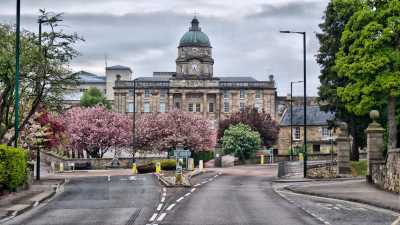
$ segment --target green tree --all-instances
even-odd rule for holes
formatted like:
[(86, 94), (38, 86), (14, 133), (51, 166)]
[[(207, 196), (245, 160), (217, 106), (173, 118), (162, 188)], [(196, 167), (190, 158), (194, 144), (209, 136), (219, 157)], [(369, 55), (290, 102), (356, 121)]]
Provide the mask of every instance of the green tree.
[(261, 144), (261, 140), (260, 135), (257, 131), (253, 131), (250, 126), (245, 124), (240, 123), (235, 125), (231, 125), (229, 128), (224, 131), (224, 135), (222, 139), (222, 145), (225, 153), (233, 153), (241, 160), (248, 159), (260, 148)]
[[(59, 21), (63, 15), (59, 14), (53, 14), (40, 10), (41, 14), (38, 18), (48, 22), (43, 23), (43, 28), (41, 48), (39, 46), (37, 35), (28, 31), (21, 32), (21, 65), (20, 70), (21, 74), (20, 87), (20, 125), (19, 129), (23, 130), (40, 105), (45, 105), (50, 110), (61, 110), (64, 91), (69, 86), (76, 84), (77, 77), (68, 70), (68, 66), (70, 62), (78, 53), (73, 46), (77, 41), (82, 40), (76, 33), (72, 34), (65, 33), (60, 27)], [(0, 24), (0, 132), (0, 142), (5, 143), (12, 143), (15, 138), (13, 133), (15, 109), (14, 110), (15, 84), (15, 31), (12, 26), (8, 25)]]
[(339, 97), (345, 104), (347, 110), (358, 115), (366, 115), (370, 109), (387, 107), (388, 147), (394, 149), (397, 145), (397, 126), (395, 114), (396, 108), (396, 99), (400, 93), (400, 1), (396, 0), (390, 0), (386, 1), (372, 1), (354, 14), (346, 25), (341, 38), (341, 48), (337, 55), (336, 66), (339, 76), (348, 79), (346, 87), (339, 87), (337, 91)]
[(106, 107), (107, 109), (111, 109), (111, 105), (104, 95), (99, 89), (95, 87), (91, 87), (86, 91), (84, 93), (80, 99), (80, 105), (84, 107), (93, 107), (98, 105)]
[[(335, 65), (336, 55), (340, 48), (340, 40), (345, 26), (353, 14), (361, 8), (362, 4), (361, 0), (331, 0), (326, 8), (322, 23), (319, 26), (322, 32), (316, 35), (320, 44), (319, 52), (316, 57), (316, 60), (319, 64), (321, 68), (321, 73), (319, 77), (321, 84), (318, 91), (319, 99), (322, 111), (328, 111), (335, 112), (335, 120), (340, 121), (344, 121), (348, 123), (349, 132), (354, 138), (352, 149), (353, 149), (351, 156), (352, 160), (359, 160), (358, 148), (365, 145), (365, 139), (364, 130), (365, 130), (369, 120), (367, 116), (358, 116), (346, 109), (344, 104), (337, 94), (337, 88), (346, 86), (348, 78), (339, 76), (334, 67)], [(334, 127), (335, 121), (332, 121), (332, 125)]]

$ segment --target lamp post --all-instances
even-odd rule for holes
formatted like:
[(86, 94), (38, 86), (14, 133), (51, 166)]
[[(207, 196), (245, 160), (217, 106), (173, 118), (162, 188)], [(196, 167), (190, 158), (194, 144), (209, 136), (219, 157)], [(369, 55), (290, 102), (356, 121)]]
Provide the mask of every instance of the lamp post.
[(292, 160), (293, 156), (293, 123), (293, 90), (293, 84), (300, 83), (304, 82), (302, 81), (291, 81), (290, 84), (291, 84), (290, 87), (290, 137), (290, 160)]
[(306, 32), (291, 31), (285, 30), (287, 31), (280, 31), (280, 33), (290, 33), (301, 34), (303, 37), (303, 72), (304, 92), (304, 123), (303, 125), (304, 133), (304, 177), (308, 176), (307, 175), (307, 128), (306, 130), (307, 124), (307, 104), (306, 85)]
[(132, 133), (132, 164), (135, 163), (135, 144), (134, 146), (135, 140), (135, 129), (136, 111), (136, 82), (137, 78), (133, 80), (133, 116)]
[(16, 63), (15, 90), (15, 101), (14, 105), (15, 111), (15, 120), (14, 124), (15, 138), (14, 146), (16, 147), (18, 146), (19, 128), (19, 94), (20, 74), (20, 0), (16, 0), (16, 41), (15, 46), (16, 50)]

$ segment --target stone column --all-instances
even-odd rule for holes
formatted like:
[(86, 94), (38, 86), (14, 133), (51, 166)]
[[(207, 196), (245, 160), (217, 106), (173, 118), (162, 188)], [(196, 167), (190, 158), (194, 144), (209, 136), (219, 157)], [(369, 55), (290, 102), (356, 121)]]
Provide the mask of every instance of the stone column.
[(173, 93), (169, 93), (168, 100), (169, 98), (168, 103), (169, 111), (172, 111), (174, 107), (173, 98)]
[(207, 92), (203, 93), (203, 115), (206, 119), (207, 115)]
[(349, 136), (348, 138), (347, 129), (347, 125), (345, 122), (341, 122), (339, 126), (340, 130), (339, 135), (336, 139), (337, 147), (337, 175), (340, 176), (347, 176), (351, 174), (350, 164), (350, 160), (351, 142)]
[(185, 91), (182, 91), (181, 106), (181, 110), (183, 111), (187, 111), (186, 100), (186, 95)]
[(220, 108), (221, 109), (220, 95), (221, 95), (219, 91), (218, 93), (216, 93), (215, 111), (216, 119), (217, 117), (217, 122), (219, 122), (221, 112)]
[(372, 110), (370, 113), (370, 117), (373, 121), (368, 127), (366, 130), (367, 138), (367, 156), (368, 172), (367, 179), (371, 180), (371, 164), (376, 163), (382, 162), (384, 160), (383, 156), (384, 144), (384, 130), (380, 124), (376, 121), (379, 117), (379, 112), (376, 110)]

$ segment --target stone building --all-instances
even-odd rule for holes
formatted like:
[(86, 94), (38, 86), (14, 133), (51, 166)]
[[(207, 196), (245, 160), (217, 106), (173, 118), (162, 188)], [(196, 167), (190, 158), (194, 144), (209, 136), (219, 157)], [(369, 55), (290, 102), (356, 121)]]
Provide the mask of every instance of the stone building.
[[(334, 114), (332, 113), (321, 111), (319, 105), (309, 105), (307, 108), (307, 151), (311, 153), (330, 153), (330, 151), (336, 152), (335, 139), (335, 132), (329, 129), (328, 125), (328, 121), (334, 119)], [(294, 151), (302, 146), (304, 142), (304, 131), (303, 127), (304, 121), (304, 110), (303, 106), (293, 105), (292, 136), (292, 143)], [(290, 122), (291, 124), (290, 115), (290, 107), (286, 108), (280, 121), (280, 128), (278, 144), (279, 154), (282, 155), (290, 154), (291, 129)]]
[[(276, 89), (274, 79), (271, 74), (268, 81), (259, 81), (251, 77), (245, 76), (214, 76), (213, 68), (214, 62), (212, 55), (212, 47), (208, 37), (200, 28), (198, 19), (194, 18), (188, 31), (181, 37), (178, 47), (178, 55), (175, 61), (176, 65), (176, 71), (172, 72), (154, 72), (152, 77), (139, 77), (133, 80), (129, 80), (123, 77), (116, 77), (114, 89), (114, 110), (118, 112), (131, 114), (135, 111), (137, 114), (154, 112), (164, 112), (175, 109), (194, 113), (208, 118), (215, 126), (219, 120), (246, 107), (255, 107), (270, 113), (274, 119), (276, 116)], [(136, 102), (134, 102), (134, 93)]]

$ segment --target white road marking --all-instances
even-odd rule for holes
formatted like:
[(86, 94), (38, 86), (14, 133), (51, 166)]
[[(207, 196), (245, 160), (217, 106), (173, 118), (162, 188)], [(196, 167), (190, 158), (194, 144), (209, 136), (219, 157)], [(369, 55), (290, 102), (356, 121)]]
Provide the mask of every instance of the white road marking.
[(168, 213), (163, 213), (159, 216), (161, 217), (158, 217), (157, 221), (162, 221), (165, 217), (167, 214)]
[(162, 197), (161, 200), (162, 204), (165, 200), (165, 197)]
[(214, 176), (215, 178), (219, 176), (217, 175)]
[(163, 191), (164, 192), (166, 192), (166, 188), (164, 186)]
[(394, 221), (391, 225), (399, 225), (400, 223), (400, 217)]
[(192, 187), (191, 192), (193, 192), (197, 189), (195, 188), (193, 188)]
[(158, 214), (156, 213), (155, 212), (149, 220), (150, 222), (154, 221)]
[(163, 205), (164, 204), (160, 203), (157, 208), (157, 211), (160, 211)]
[(174, 203), (170, 205), (166, 210), (168, 211), (172, 209), (176, 204)]
[(110, 183), (111, 180), (110, 175), (108, 175), (108, 180)]
[(194, 187), (197, 187), (201, 185), (202, 184), (198, 184), (194, 185)]
[(128, 180), (131, 181), (137, 180), (136, 179), (136, 177), (134, 176), (129, 176)]
[(180, 198), (175, 201), (178, 202), (179, 202), (184, 199), (184, 197), (180, 197)]
[(190, 193), (186, 193), (184, 196), (186, 197), (190, 195), (192, 193), (188, 192)]
[(203, 181), (202, 184), (208, 183), (207, 182), (207, 181)]
[(210, 178), (209, 181), (213, 181), (214, 178)]
[(162, 196), (166, 196), (166, 193), (164, 192), (163, 191)]

